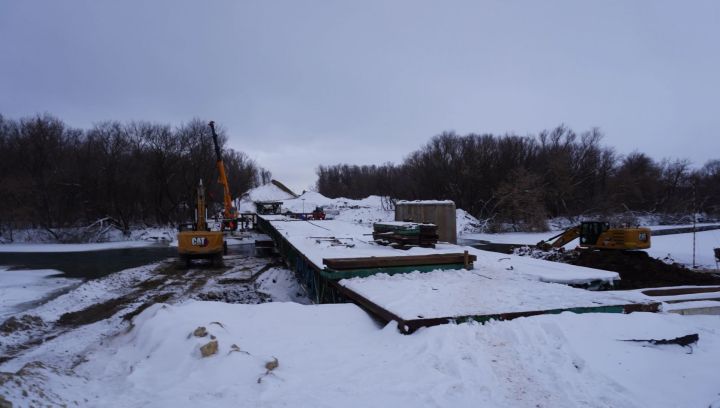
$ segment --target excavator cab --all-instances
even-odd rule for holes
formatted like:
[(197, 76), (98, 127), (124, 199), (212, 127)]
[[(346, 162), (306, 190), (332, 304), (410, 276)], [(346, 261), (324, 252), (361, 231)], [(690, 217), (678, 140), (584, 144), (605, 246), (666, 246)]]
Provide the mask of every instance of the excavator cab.
[(589, 221), (591, 222), (582, 222), (580, 226), (580, 246), (588, 246), (595, 245), (602, 234), (610, 229), (609, 223), (605, 222)]

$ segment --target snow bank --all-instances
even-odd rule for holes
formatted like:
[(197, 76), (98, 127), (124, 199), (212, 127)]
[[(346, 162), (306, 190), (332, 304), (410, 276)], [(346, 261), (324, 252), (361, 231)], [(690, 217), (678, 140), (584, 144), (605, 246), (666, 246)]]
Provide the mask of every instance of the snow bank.
[[(463, 234), (462, 239), (484, 241), (495, 243), (521, 244), (534, 245), (542, 240), (546, 240), (556, 234), (558, 232), (509, 232), (507, 233), (475, 233)], [(578, 243), (574, 243), (572, 247), (576, 246)]]
[(494, 252), (484, 251), (468, 247), (464, 249), (477, 256), (476, 267), (484, 266), (489, 269), (501, 269), (506, 271), (512, 271), (543, 282), (558, 283), (569, 285), (578, 285), (589, 284), (599, 281), (610, 283), (620, 279), (619, 274), (614, 272), (533, 258), (515, 255), (507, 255)]
[(117, 249), (145, 247), (156, 245), (156, 241), (121, 241), (117, 242), (96, 243), (76, 244), (4, 244), (0, 245), (0, 253), (6, 252), (41, 253), (66, 252), (80, 252)]
[(78, 284), (81, 280), (60, 277), (61, 271), (47, 269), (37, 270), (14, 270), (10, 271), (0, 267), (0, 323), (11, 315), (18, 313), (27, 308), (23, 305), (29, 306), (38, 302), (50, 296), (54, 293), (61, 291)]
[[(680, 234), (657, 236), (651, 237), (651, 247), (646, 251), (650, 256), (661, 259), (668, 257), (675, 262), (690, 266), (692, 266), (693, 260), (693, 233)], [(696, 265), (709, 269), (715, 269), (716, 267), (713, 248), (720, 247), (720, 230), (710, 230), (712, 231), (697, 232), (695, 237), (696, 253), (695, 259)]]
[(394, 220), (394, 209), (391, 209), (389, 203), (383, 204), (383, 198), (379, 196), (371, 196), (358, 200), (343, 198), (328, 198), (316, 192), (306, 192), (296, 199), (285, 200), (283, 203), (284, 210), (295, 212), (310, 212), (316, 207), (323, 207), (324, 211), (333, 219), (370, 226), (375, 222), (388, 221)]
[(246, 192), (240, 199), (239, 212), (255, 212), (256, 209), (254, 203), (258, 201), (280, 201), (294, 198), (294, 196), (271, 183), (270, 183), (254, 188)]
[[(481, 232), (484, 228), (483, 223), (463, 209), (456, 209), (456, 227), (458, 236)], [(467, 238), (463, 236), (462, 238)]]
[[(534, 317), (484, 324), (446, 325), (425, 329), (411, 336), (400, 335), (390, 324), (380, 331), (372, 320), (358, 308), (350, 304), (307, 306), (292, 304), (231, 305), (211, 302), (189, 302), (175, 306), (154, 305), (135, 318), (133, 330), (92, 349), (74, 370), (74, 375), (53, 374), (45, 368), (28, 368), (26, 376), (43, 376), (42, 391), (69, 405), (120, 407), (233, 407), (237, 406), (348, 407), (452, 407), (674, 407), (707, 406), (718, 400), (716, 371), (720, 361), (720, 317), (682, 316), (639, 313), (628, 315), (570, 314)], [(677, 346), (653, 346), (619, 339), (672, 338), (698, 332), (701, 341), (691, 350)], [(202, 325), (218, 340), (218, 354), (202, 359), (199, 349), (211, 339), (191, 336), (191, 332)], [(8, 381), (8, 399), (22, 400), (21, 388)], [(278, 366), (268, 373), (265, 364), (277, 358)]]

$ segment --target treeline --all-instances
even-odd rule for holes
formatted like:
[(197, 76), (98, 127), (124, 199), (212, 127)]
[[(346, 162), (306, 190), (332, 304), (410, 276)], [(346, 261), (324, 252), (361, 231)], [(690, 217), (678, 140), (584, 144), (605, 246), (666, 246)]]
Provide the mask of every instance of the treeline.
[[(202, 178), (209, 194), (208, 201), (222, 202), (222, 190), (217, 182), (218, 176), (212, 139), (207, 122), (195, 119), (179, 127), (147, 122), (102, 122), (86, 130), (69, 127), (59, 119), (49, 115), (13, 120), (0, 116), (0, 228), (43, 228), (52, 232), (55, 228), (85, 226), (102, 218), (127, 231), (134, 224), (165, 225), (187, 220), (193, 211), (197, 184)], [(232, 195), (236, 197), (247, 190), (270, 180), (270, 174), (241, 152), (226, 148), (223, 152)], [(223, 146), (228, 138), (220, 129), (220, 142)]]
[(425, 146), (413, 152), (399, 165), (391, 164), (364, 166), (342, 164), (318, 167), (316, 188), (321, 194), (331, 197), (359, 198), (374, 194), (403, 199), (450, 199), (479, 219), (491, 221), (491, 225), (498, 228), (503, 225), (519, 230), (543, 230), (549, 217), (568, 217), (619, 214), (659, 213), (673, 215), (688, 215), (694, 211), (720, 215), (720, 160), (709, 161), (701, 169), (693, 169), (688, 160), (669, 160), (657, 161), (638, 151), (623, 157), (610, 148), (601, 145), (602, 136), (598, 128), (579, 134), (563, 126), (532, 136), (473, 134), (461, 136), (451, 132), (433, 137)]

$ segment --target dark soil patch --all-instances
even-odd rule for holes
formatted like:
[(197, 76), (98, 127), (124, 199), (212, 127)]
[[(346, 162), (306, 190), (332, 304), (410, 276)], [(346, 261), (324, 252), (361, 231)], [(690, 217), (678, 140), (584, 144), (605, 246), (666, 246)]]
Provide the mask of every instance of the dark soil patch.
[(165, 293), (163, 294), (157, 295), (152, 298), (138, 307), (134, 310), (122, 316), (122, 319), (126, 321), (130, 321), (136, 316), (149, 307), (156, 303), (164, 303), (172, 297), (173, 293)]
[(720, 285), (720, 276), (710, 273), (695, 272), (677, 264), (668, 264), (662, 261), (648, 256), (645, 252), (637, 251), (573, 251), (567, 253), (565, 262), (576, 265), (618, 272), (622, 280), (615, 283), (615, 289), (633, 289), (653, 287), (690, 285)]
[(156, 273), (162, 275), (178, 275), (185, 274), (188, 270), (183, 261), (177, 259), (172, 261), (164, 263), (154, 270)]
[(40, 317), (26, 314), (19, 318), (14, 316), (9, 318), (3, 322), (0, 326), (0, 333), (6, 334), (10, 334), (18, 331), (22, 331), (30, 329), (36, 327), (45, 325), (43, 321)]
[(45, 337), (38, 337), (30, 340), (26, 342), (13, 347), (11, 347), (7, 350), (7, 354), (0, 356), (0, 364), (4, 363), (14, 358), (14, 355), (19, 352), (25, 350), (56, 338), (59, 334), (52, 334)]
[(249, 285), (245, 285), (230, 289), (219, 291), (202, 292), (195, 295), (195, 298), (205, 301), (217, 301), (235, 304), (239, 303), (246, 304), (255, 304), (264, 303), (269, 300), (269, 296), (259, 292)]
[(77, 326), (90, 324), (111, 317), (131, 300), (127, 297), (119, 297), (107, 301), (103, 303), (95, 304), (79, 311), (66, 313), (61, 316), (57, 323), (62, 326)]
[(218, 279), (216, 283), (224, 285), (235, 284), (244, 284), (252, 281), (251, 280), (250, 278), (224, 278), (222, 279)]
[(158, 279), (154, 278), (152, 279), (148, 279), (141, 282), (134, 286), (143, 290), (150, 290), (155, 289), (165, 282), (165, 279)]

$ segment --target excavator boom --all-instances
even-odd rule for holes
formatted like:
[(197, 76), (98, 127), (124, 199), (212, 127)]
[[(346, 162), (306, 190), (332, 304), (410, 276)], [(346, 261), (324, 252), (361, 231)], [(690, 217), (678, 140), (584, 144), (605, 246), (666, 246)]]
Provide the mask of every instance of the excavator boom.
[(548, 250), (552, 248), (560, 248), (579, 237), (580, 233), (580, 227), (576, 226), (568, 229), (550, 238), (546, 241), (541, 241), (536, 245), (540, 248), (544, 250)]
[(223, 187), (223, 202), (224, 208), (223, 217), (227, 220), (234, 220), (236, 217), (235, 211), (232, 205), (232, 200), (227, 177), (221, 151), (218, 140), (218, 136), (215, 129), (214, 121), (209, 121), (209, 127), (211, 128), (216, 156), (216, 164), (219, 175), (219, 182)]

